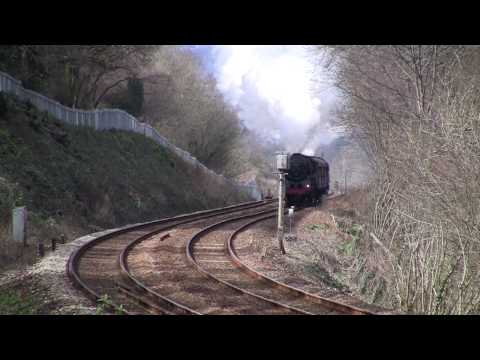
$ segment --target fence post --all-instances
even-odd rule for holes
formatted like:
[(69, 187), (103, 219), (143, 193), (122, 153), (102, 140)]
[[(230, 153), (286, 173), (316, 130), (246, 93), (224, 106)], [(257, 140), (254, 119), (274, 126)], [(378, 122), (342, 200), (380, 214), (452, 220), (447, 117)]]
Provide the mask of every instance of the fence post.
[(45, 250), (44, 246), (43, 239), (39, 239), (38, 246), (38, 253), (40, 257), (44, 257), (45, 255)]
[(27, 246), (26, 226), (27, 222), (27, 207), (18, 207), (13, 209), (12, 214), (12, 222), (13, 240), (16, 242), (21, 242), (25, 246)]

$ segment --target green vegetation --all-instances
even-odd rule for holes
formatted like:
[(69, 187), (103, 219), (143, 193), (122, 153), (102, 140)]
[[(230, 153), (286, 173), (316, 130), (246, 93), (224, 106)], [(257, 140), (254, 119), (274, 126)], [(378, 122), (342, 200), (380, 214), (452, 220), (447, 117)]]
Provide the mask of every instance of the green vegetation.
[[(248, 196), (240, 194), (231, 186), (217, 184), (200, 169), (192, 167), (174, 154), (142, 135), (120, 131), (97, 132), (87, 128), (76, 128), (61, 123), (27, 103), (20, 102), (15, 97), (0, 94), (0, 103), (5, 101), (7, 110), (0, 118), (0, 194), (6, 215), (12, 205), (25, 205), (29, 210), (29, 218), (40, 224), (51, 218), (54, 222), (72, 225), (86, 234), (94, 229), (110, 228), (127, 224), (246, 201)], [(1, 218), (4, 222), (9, 216)]]
[(4, 94), (0, 94), (0, 116), (2, 116), (6, 114), (8, 107), (7, 102), (5, 96), (2, 95)]
[[(25, 88), (36, 91), (69, 107), (88, 110), (117, 108), (125, 111), (154, 127), (173, 144), (189, 152), (209, 168), (230, 178), (236, 178), (246, 184), (254, 181), (265, 190), (272, 187), (272, 177), (271, 156), (276, 150), (280, 150), (279, 146), (266, 142), (256, 133), (247, 129), (238, 116), (238, 111), (225, 100), (217, 85), (217, 80), (205, 70), (199, 58), (183, 46), (169, 45), (51, 45), (0, 45), (0, 70), (20, 81)], [(2, 106), (0, 102), (0, 117), (2, 112)]]
[(127, 112), (136, 117), (140, 117), (143, 113), (144, 99), (144, 90), (143, 79), (132, 78), (128, 80), (126, 89), (119, 90), (113, 94), (108, 97), (108, 105), (109, 107), (121, 109)]
[(318, 279), (322, 283), (334, 288), (341, 290), (341, 291), (346, 289), (345, 285), (340, 282), (331, 275), (328, 270), (323, 267), (317, 262), (307, 262), (304, 266), (305, 273)]
[(31, 294), (21, 292), (20, 290), (10, 289), (8, 290), (0, 291), (0, 314), (7, 315), (33, 315), (38, 314), (40, 309), (40, 305), (35, 301)]
[(359, 239), (362, 235), (363, 231), (363, 227), (361, 225), (353, 223), (349, 229), (347, 229), (347, 233), (352, 236), (352, 237), (355, 241)]
[(103, 315), (110, 312), (113, 308), (114, 310), (114, 314), (117, 315), (125, 315), (126, 313), (125, 309), (124, 309), (123, 305), (118, 306), (114, 304), (108, 295), (109, 294), (104, 294), (97, 302), (98, 304), (96, 310), (96, 315)]
[(348, 241), (341, 245), (339, 251), (348, 256), (352, 256), (354, 253), (355, 245), (355, 241), (353, 240), (349, 241)]
[(326, 230), (330, 227), (329, 226), (328, 224), (314, 224), (307, 227), (307, 229), (311, 231), (317, 232)]
[(61, 124), (48, 116), (10, 98), (11, 110), (9, 116), (0, 117), (0, 172), (18, 184), (23, 193), (26, 205), (46, 217), (69, 213), (81, 217), (87, 222), (106, 227), (186, 211), (224, 205), (223, 196), (230, 195), (231, 202), (245, 200), (238, 197), (231, 189), (229, 194), (227, 189), (206, 189), (209, 181), (174, 155), (144, 136), (120, 131), (97, 132), (86, 128), (74, 128)]
[(338, 225), (340, 230), (346, 234), (350, 235), (350, 240), (345, 241), (339, 248), (340, 252), (348, 256), (353, 256), (359, 242), (363, 235), (363, 226), (359, 224), (353, 222), (348, 218), (342, 218), (338, 220)]

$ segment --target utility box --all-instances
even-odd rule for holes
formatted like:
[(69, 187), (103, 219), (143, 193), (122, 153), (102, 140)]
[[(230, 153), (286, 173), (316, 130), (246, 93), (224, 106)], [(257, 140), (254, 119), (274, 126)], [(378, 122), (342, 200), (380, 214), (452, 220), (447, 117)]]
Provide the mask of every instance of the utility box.
[(13, 241), (15, 242), (22, 243), (26, 245), (26, 235), (27, 213), (27, 207), (18, 207), (13, 209), (12, 214), (12, 219)]
[(276, 154), (276, 170), (278, 170), (280, 172), (284, 172), (288, 171), (289, 167), (289, 154), (287, 153), (281, 152)]

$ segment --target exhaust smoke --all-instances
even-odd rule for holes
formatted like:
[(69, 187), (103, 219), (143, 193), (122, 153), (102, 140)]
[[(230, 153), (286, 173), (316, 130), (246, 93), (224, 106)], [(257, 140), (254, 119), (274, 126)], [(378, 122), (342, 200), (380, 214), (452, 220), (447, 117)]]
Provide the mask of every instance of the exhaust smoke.
[(245, 127), (255, 132), (263, 139), (284, 148), (290, 152), (301, 152), (313, 155), (321, 144), (327, 144), (338, 136), (331, 123), (331, 111), (337, 101), (337, 92), (328, 84), (327, 77), (322, 72), (322, 66), (315, 66), (307, 46), (267, 45), (216, 45), (214, 46), (195, 46), (190, 49), (202, 58), (205, 68), (216, 76), (219, 89), (224, 95), (226, 100), (234, 106)]

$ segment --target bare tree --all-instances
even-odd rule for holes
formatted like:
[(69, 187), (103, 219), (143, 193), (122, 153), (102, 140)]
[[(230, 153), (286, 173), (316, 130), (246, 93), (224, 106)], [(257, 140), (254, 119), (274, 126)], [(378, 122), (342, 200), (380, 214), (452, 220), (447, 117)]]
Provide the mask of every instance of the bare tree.
[(75, 45), (65, 47), (58, 49), (60, 56), (60, 63), (64, 64), (68, 78), (69, 91), (72, 97), (72, 106), (77, 107), (97, 107), (105, 96), (116, 87), (132, 78), (139, 78), (139, 74), (144, 66), (146, 66), (152, 59), (153, 54), (157, 50), (157, 46), (133, 45)]
[(222, 95), (217, 88), (216, 80), (205, 72), (198, 60), (191, 54), (176, 47), (165, 47), (159, 52), (155, 66), (151, 72), (156, 74), (156, 81), (152, 82), (147, 86), (146, 95), (145, 117), (152, 121), (159, 130), (180, 147), (190, 152), (206, 165), (216, 170), (222, 170), (228, 161), (228, 155), (232, 145), (240, 134), (240, 122), (234, 109), (226, 103)]
[(480, 55), (477, 47), (453, 46), (417, 46), (371, 46), (337, 47), (330, 50), (338, 86), (343, 92), (344, 102), (339, 121), (364, 148), (376, 175), (375, 189), (371, 194), (370, 238), (378, 247), (378, 253), (389, 266), (390, 290), (397, 305), (405, 311), (428, 313), (465, 313), (478, 312), (480, 303), (479, 281), (477, 268), (480, 221), (478, 214), (480, 189), (477, 171), (479, 165), (480, 137), (478, 120), (480, 115), (478, 96), (478, 63)]
[(153, 58), (159, 47), (155, 45), (8, 45), (2, 45), (0, 49), (0, 67), (21, 79), (27, 87), (44, 92), (48, 95), (52, 96), (69, 106), (85, 108), (93, 108), (98, 106), (106, 95), (121, 84), (132, 78), (138, 78), (141, 71)]

